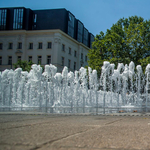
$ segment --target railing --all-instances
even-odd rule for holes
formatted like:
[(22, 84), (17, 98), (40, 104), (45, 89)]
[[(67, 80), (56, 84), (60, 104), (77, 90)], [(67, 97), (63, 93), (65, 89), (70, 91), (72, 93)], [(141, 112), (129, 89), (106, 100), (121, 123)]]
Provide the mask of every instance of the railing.
[(149, 112), (146, 110), (150, 110), (150, 106), (146, 107), (147, 106), (137, 107), (83, 107), (64, 107), (32, 107), (17, 107), (5, 106), (1, 106), (0, 108), (0, 112), (16, 112), (20, 111), (27, 112), (40, 112), (56, 114), (62, 114), (66, 113), (75, 114), (80, 114), (84, 113), (89, 114), (102, 114), (119, 113), (144, 113)]

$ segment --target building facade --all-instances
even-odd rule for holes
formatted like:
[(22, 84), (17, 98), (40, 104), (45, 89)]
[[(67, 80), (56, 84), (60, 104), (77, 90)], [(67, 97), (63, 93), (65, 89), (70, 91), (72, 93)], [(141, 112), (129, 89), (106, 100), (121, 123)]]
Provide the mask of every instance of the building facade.
[(22, 7), (16, 8), (0, 8), (0, 71), (1, 71), (7, 68), (9, 69), (14, 68), (12, 64), (17, 62), (19, 59), (24, 60), (31, 61), (34, 63), (43, 65), (52, 63), (57, 67), (59, 72), (61, 72), (64, 66), (68, 67), (70, 71), (78, 70), (82, 66), (87, 66), (87, 55), (88, 51), (91, 47), (94, 37), (84, 26), (82, 22), (76, 19), (74, 15), (70, 12), (65, 9), (59, 9), (37, 10), (33, 10)]

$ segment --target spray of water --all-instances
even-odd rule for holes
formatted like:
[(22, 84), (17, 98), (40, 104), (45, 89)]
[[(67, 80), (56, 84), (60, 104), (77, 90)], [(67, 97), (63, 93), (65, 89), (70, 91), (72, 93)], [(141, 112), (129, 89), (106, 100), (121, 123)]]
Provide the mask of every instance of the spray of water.
[[(72, 72), (68, 72), (68, 68), (64, 66), (62, 73), (57, 73), (57, 69), (53, 64), (45, 65), (45, 69), (43, 73), (40, 65), (33, 64), (30, 72), (26, 72), (19, 68), (15, 70), (6, 70), (0, 73), (0, 108), (4, 108), (7, 107), (11, 108), (18, 107), (24, 108), (31, 107), (37, 107), (41, 109), (44, 107), (47, 111), (49, 107), (51, 112), (60, 112), (59, 108), (69, 108), (68, 112), (77, 112), (79, 111), (86, 112), (86, 108), (94, 108), (98, 112), (100, 108), (104, 108), (102, 113), (105, 113), (105, 108), (111, 108), (110, 111), (114, 108), (119, 108), (136, 107), (141, 108), (145, 107), (147, 112), (149, 109), (149, 104), (150, 100), (149, 96), (150, 90), (150, 64), (147, 65), (146, 70), (144, 74), (140, 65), (135, 68), (134, 62), (130, 62), (129, 66), (121, 63), (118, 64), (117, 69), (114, 69), (115, 65), (105, 61), (102, 67), (101, 75), (99, 78), (97, 75), (97, 71), (92, 69), (88, 66), (88, 72), (86, 68), (81, 67), (79, 71)], [(65, 109), (61, 110), (61, 112), (65, 112)]]

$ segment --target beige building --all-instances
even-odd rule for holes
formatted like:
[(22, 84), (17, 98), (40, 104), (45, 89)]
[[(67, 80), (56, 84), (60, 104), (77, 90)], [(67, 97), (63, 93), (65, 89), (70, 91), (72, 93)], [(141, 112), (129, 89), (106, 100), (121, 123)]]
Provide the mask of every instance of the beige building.
[(53, 64), (57, 67), (59, 72), (61, 72), (64, 66), (68, 67), (70, 71), (79, 70), (80, 67), (88, 65), (87, 60), (87, 54), (90, 48), (84, 45), (83, 43), (79, 42), (64, 32), (58, 29), (54, 30), (52, 29), (50, 30), (17, 30), (1, 31), (0, 34), (0, 71), (2, 71), (5, 69), (9, 69), (14, 68), (12, 64), (17, 63), (18, 59), (25, 60), (29, 61), (32, 60), (32, 62), (36, 64), (40, 63), (42, 65), (49, 64)]

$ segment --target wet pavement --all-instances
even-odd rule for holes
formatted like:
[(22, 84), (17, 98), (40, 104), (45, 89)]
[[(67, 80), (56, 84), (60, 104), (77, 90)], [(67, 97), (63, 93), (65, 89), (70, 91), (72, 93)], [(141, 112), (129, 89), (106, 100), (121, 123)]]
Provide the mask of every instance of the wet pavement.
[(40, 113), (22, 113), (0, 113), (0, 150), (10, 150), (8, 149), (17, 150), (79, 150), (146, 150), (150, 150), (150, 118), (149, 114), (141, 115), (138, 114), (134, 115), (125, 114), (97, 115), (81, 114), (83, 115), (56, 115)]

